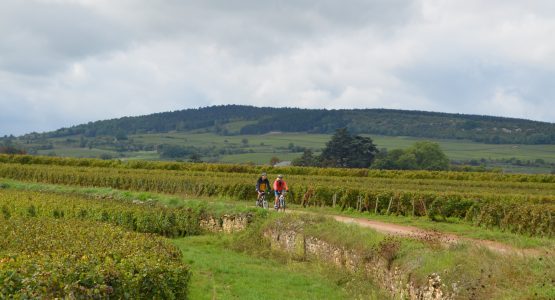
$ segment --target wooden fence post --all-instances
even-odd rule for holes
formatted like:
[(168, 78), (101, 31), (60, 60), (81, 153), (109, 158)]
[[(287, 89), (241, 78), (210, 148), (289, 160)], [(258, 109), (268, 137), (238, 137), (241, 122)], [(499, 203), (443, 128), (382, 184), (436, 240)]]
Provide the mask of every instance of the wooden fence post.
[(393, 200), (393, 197), (390, 197), (390, 199), (386, 213), (388, 215), (390, 212), (391, 205)]
[(427, 209), (426, 204), (423, 198), (420, 198), (421, 204), (423, 205), (425, 216), (428, 216), (428, 212)]

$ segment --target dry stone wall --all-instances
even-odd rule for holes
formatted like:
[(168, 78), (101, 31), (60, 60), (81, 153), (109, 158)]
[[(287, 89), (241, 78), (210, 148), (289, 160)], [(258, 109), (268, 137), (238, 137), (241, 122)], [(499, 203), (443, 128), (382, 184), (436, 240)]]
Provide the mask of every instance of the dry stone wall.
[(217, 232), (232, 233), (241, 231), (247, 228), (252, 221), (254, 217), (250, 214), (226, 215), (219, 217), (208, 215), (203, 216), (200, 221), (200, 227), (204, 230), (211, 232)]
[(271, 228), (265, 231), (264, 235), (269, 241), (273, 250), (282, 251), (298, 259), (319, 260), (347, 270), (353, 272), (361, 270), (376, 284), (381, 288), (386, 291), (395, 299), (427, 300), (454, 299), (454, 295), (445, 293), (446, 288), (438, 274), (432, 274), (428, 277), (428, 281), (421, 286), (411, 281), (403, 271), (396, 267), (390, 268), (388, 262), (384, 259), (378, 256), (369, 256), (355, 250), (337, 246), (316, 237), (305, 235), (302, 230), (280, 229)]

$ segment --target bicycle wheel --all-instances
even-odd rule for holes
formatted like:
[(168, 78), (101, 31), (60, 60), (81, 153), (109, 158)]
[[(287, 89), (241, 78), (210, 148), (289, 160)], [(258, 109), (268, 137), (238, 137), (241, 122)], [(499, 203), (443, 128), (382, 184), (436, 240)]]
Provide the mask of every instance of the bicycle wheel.
[(279, 206), (284, 212), (285, 210), (285, 196), (281, 195), (283, 196), (280, 196), (279, 201)]
[(264, 193), (260, 198), (260, 207), (265, 208), (263, 209), (267, 209), (267, 205), (266, 196)]
[(268, 201), (264, 198), (262, 202), (262, 205), (264, 209), (268, 209)]

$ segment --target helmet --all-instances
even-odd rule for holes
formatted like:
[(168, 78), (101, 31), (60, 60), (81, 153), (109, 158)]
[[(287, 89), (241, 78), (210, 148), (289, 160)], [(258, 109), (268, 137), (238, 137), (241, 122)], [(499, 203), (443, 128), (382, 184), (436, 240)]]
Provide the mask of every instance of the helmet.
[(262, 176), (267, 176), (267, 173), (266, 172), (262, 172), (261, 175)]
[(283, 179), (283, 175), (279, 174), (281, 175), (276, 176), (281, 179), (282, 177)]

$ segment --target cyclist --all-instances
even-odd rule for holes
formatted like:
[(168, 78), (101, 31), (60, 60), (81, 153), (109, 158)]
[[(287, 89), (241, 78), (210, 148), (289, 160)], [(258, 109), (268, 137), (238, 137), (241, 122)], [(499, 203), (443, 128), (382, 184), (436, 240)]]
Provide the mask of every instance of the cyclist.
[(263, 193), (264, 193), (271, 190), (271, 188), (269, 180), (268, 180), (266, 172), (263, 172), (256, 182), (256, 190), (258, 194), (257, 201), (258, 204), (259, 202), (261, 197)]
[(274, 183), (273, 188), (275, 192), (275, 203), (274, 208), (277, 209), (278, 207), (279, 196), (285, 191), (286, 192), (288, 192), (288, 188), (287, 184), (283, 179), (283, 175), (278, 175), (278, 176)]

